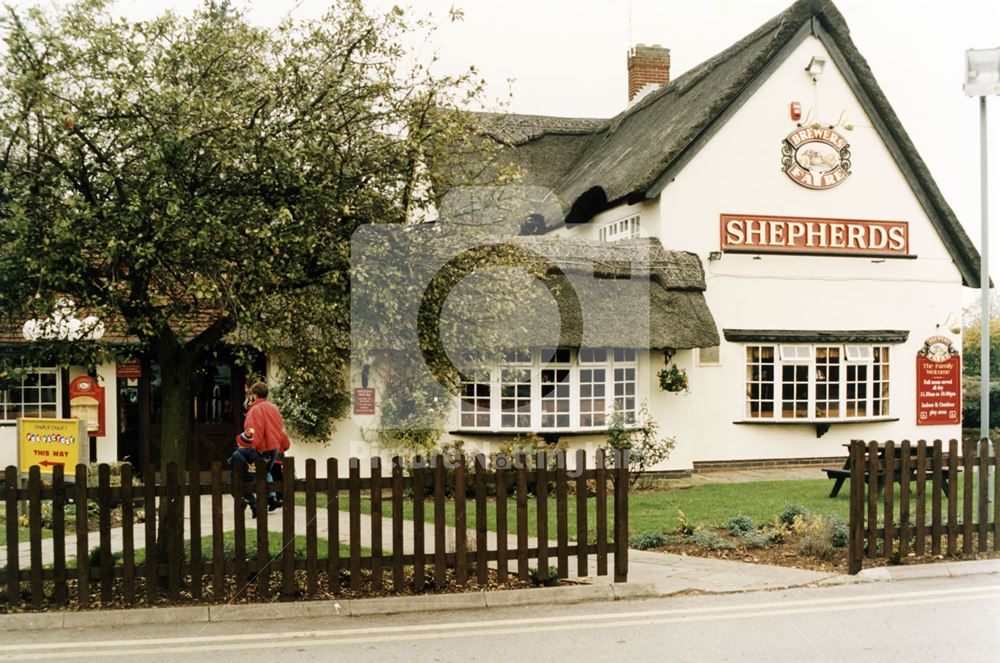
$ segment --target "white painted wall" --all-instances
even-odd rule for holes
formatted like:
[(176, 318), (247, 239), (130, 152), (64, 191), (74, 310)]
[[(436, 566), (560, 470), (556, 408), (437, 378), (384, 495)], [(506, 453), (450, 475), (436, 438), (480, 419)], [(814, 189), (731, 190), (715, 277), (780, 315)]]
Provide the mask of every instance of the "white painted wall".
[[(900, 417), (898, 422), (835, 425), (819, 440), (812, 425), (733, 424), (744, 417), (745, 350), (742, 344), (722, 342), (720, 367), (692, 367), (683, 416), (669, 417), (669, 405), (662, 409), (666, 429), (676, 431), (681, 444), (695, 445), (692, 460), (715, 460), (819, 456), (843, 454), (842, 444), (856, 437), (879, 440), (960, 437), (960, 426), (915, 426), (915, 355), (927, 337), (943, 333), (961, 347), (961, 338), (936, 325), (944, 323), (949, 313), (960, 314), (962, 290), (960, 274), (892, 157), (821, 43), (809, 37), (661, 193), (662, 240), (667, 247), (695, 251), (706, 265), (707, 300), (720, 329), (909, 329), (908, 342), (890, 347), (890, 415)], [(707, 261), (710, 252), (719, 250), (719, 215), (725, 213), (798, 216), (874, 220), (900, 220), (909, 222), (911, 260), (808, 256), (726, 254), (718, 261)], [(844, 133), (851, 145), (853, 175), (834, 189), (815, 191), (797, 185), (780, 170), (780, 141), (796, 127), (787, 114), (790, 102), (800, 100), (805, 114), (817, 99), (816, 115), (825, 125), (837, 122), (843, 110), (856, 129)], [(827, 58), (827, 69), (815, 89), (803, 69), (813, 55)]]

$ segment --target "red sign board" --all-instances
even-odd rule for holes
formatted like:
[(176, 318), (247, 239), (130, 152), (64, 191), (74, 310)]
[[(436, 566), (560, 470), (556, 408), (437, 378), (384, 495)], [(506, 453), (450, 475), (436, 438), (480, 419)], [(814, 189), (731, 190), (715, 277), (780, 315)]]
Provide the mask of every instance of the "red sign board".
[(916, 358), (917, 388), (917, 425), (945, 425), (961, 423), (961, 360), (948, 337), (932, 337), (926, 341)]
[(375, 388), (354, 388), (353, 414), (358, 415), (375, 415)]
[(901, 221), (881, 221), (726, 214), (720, 214), (720, 248), (726, 252), (825, 254), (857, 256), (909, 256), (908, 235), (908, 223)]
[(116, 377), (124, 379), (136, 379), (141, 378), (141, 365), (139, 361), (135, 360), (130, 360), (132, 361), (121, 362), (116, 365)]

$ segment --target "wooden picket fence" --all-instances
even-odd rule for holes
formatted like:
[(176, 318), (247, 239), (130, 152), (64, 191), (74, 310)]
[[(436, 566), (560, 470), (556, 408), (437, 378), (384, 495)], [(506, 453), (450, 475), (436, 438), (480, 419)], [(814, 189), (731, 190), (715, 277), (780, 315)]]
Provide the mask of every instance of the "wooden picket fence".
[[(992, 499), (989, 477), (992, 469), (995, 479), (1000, 442), (991, 443), (988, 439), (964, 443), (959, 455), (959, 441), (952, 439), (945, 448), (940, 439), (930, 444), (921, 439), (915, 446), (910, 441), (878, 443), (853, 440), (850, 446), (849, 572), (856, 575), (861, 569), (864, 558), (891, 557), (906, 558), (912, 551), (917, 557), (925, 554), (953, 556), (1000, 550), (1000, 482), (992, 481)], [(898, 487), (898, 520), (896, 496)]]
[[(547, 581), (550, 561), (556, 564), (558, 578), (568, 578), (573, 560), (578, 576), (588, 575), (589, 562), (595, 558), (597, 575), (607, 575), (611, 555), (615, 582), (627, 581), (628, 497), (627, 459), (613, 464), (599, 451), (591, 468), (580, 450), (573, 470), (568, 470), (564, 453), (539, 453), (536, 458), (495, 456), (490, 464), (481, 454), (467, 470), (466, 459), (416, 458), (407, 471), (398, 457), (386, 473), (377, 457), (371, 461), (370, 476), (362, 478), (358, 459), (350, 459), (345, 477), (338, 459), (327, 460), (327, 478), (318, 478), (316, 461), (306, 460), (304, 479), (295, 475), (295, 458), (285, 458), (281, 488), (286, 506), (270, 514), (263, 505), (256, 521), (244, 509), (242, 472), (231, 485), (228, 470), (214, 462), (206, 484), (198, 467), (190, 466), (183, 475), (175, 465), (169, 465), (161, 481), (135, 485), (130, 465), (122, 466), (119, 486), (111, 486), (109, 466), (100, 465), (97, 488), (87, 488), (87, 466), (77, 465), (72, 484), (57, 465), (50, 482), (42, 482), (38, 466), (32, 467), (25, 487), (20, 487), (16, 467), (7, 467), (3, 493), (6, 522), (6, 568), (0, 570), (0, 587), (7, 589), (2, 604), (36, 609), (116, 604), (127, 607), (192, 600), (231, 601), (253, 587), (254, 600), (310, 598), (324, 595), (418, 591), (529, 580), (532, 565), (540, 581)], [(26, 503), (31, 563), (19, 564), (18, 503)], [(75, 503), (76, 566), (67, 563), (65, 505)], [(144, 509), (144, 561), (137, 562), (134, 529), (137, 507)], [(269, 556), (269, 518), (280, 518), (281, 553)], [(225, 550), (224, 500), (232, 500), (232, 552)], [(268, 486), (258, 463), (254, 488), (258, 504), (266, 505)], [(325, 516), (330, 554), (318, 554), (318, 522)], [(203, 533), (201, 523), (202, 496), (211, 495), (211, 529)], [(42, 539), (42, 505), (51, 503), (51, 539)], [(428, 551), (425, 538), (426, 509), (433, 509), (433, 548)], [(495, 538), (491, 546), (487, 530), (488, 502), (495, 501)], [(570, 542), (568, 504), (575, 499), (577, 541)], [(248, 524), (256, 529), (257, 556), (246, 556)], [(304, 496), (304, 527), (296, 528), (295, 496)], [(88, 532), (88, 504), (97, 506), (98, 532)], [(454, 510), (453, 544), (449, 543), (445, 514), (450, 505)], [(555, 495), (555, 536), (549, 531), (550, 489)], [(305, 531), (305, 555), (295, 555), (294, 536)], [(121, 557), (112, 552), (112, 531), (120, 527)], [(412, 501), (412, 527), (404, 526), (404, 502)], [(537, 527), (529, 533), (529, 502), (534, 499)], [(383, 542), (383, 517), (391, 520), (391, 540)], [(370, 539), (362, 542), (362, 519), (369, 519)], [(515, 526), (508, 541), (508, 510), (515, 511)], [(165, 558), (158, 558), (157, 536), (165, 537)], [(347, 532), (341, 532), (341, 507), (349, 514)], [(350, 552), (342, 557), (338, 543), (344, 533)], [(43, 564), (43, 546), (52, 546), (51, 564)], [(112, 511), (120, 505), (121, 523), (112, 527)], [(91, 565), (91, 543), (99, 543), (96, 564)], [(203, 538), (211, 541), (209, 559), (203, 555)], [(468, 526), (468, 509), (474, 509), (475, 527)], [(326, 508), (316, 506), (320, 495), (326, 498)], [(367, 514), (362, 507), (363, 498), (371, 502)], [(184, 528), (183, 501), (190, 527)], [(591, 523), (597, 535), (585, 536)], [(151, 466), (144, 477), (156, 476)]]

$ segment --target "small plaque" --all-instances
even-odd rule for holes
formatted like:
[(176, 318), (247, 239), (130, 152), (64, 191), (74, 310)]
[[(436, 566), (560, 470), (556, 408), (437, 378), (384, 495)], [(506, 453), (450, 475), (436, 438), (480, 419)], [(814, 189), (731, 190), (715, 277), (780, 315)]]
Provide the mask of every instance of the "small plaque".
[(353, 414), (358, 415), (375, 415), (375, 388), (354, 388)]

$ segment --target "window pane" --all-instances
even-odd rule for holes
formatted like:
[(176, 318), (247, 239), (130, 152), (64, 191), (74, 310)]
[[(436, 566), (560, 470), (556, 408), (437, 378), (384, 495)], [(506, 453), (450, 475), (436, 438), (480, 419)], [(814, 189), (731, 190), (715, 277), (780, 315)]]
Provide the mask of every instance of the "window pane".
[(607, 360), (607, 350), (603, 348), (581, 348), (579, 352), (579, 359), (580, 363), (605, 363)]
[(747, 394), (746, 417), (751, 418), (773, 418), (774, 412), (773, 402), (774, 394), (774, 346), (748, 346), (746, 350), (747, 358), (747, 383), (746, 388)]

